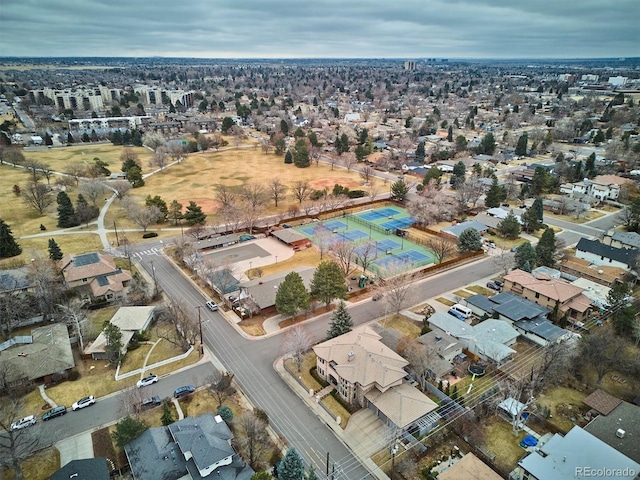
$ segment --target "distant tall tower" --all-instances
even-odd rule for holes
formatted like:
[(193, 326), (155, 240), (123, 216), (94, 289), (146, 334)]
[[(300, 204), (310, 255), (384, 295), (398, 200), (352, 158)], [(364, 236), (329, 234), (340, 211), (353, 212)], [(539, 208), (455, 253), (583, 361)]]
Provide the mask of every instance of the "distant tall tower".
[(404, 64), (404, 69), (407, 70), (415, 70), (416, 68), (416, 62), (414, 61), (405, 61)]

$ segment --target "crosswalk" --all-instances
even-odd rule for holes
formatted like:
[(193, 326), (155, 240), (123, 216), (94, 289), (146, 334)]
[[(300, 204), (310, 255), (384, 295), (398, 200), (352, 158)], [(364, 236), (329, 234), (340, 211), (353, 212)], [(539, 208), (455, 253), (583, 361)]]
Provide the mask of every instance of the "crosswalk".
[(130, 255), (133, 257), (141, 258), (144, 256), (156, 256), (160, 255), (161, 249), (162, 251), (161, 247), (152, 247), (152, 248), (139, 251), (140, 252), (135, 252)]

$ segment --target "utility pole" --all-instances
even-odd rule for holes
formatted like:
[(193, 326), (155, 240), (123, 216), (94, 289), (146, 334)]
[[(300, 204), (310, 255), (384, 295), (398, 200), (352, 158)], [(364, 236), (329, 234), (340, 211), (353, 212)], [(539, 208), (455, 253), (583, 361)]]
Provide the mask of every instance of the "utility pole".
[(202, 327), (201, 314), (201, 310), (202, 306), (196, 306), (198, 313), (199, 332), (200, 338), (200, 345), (199, 349), (200, 355), (201, 357), (203, 354), (203, 336)]
[(152, 260), (150, 262), (152, 270), (152, 274), (154, 283), (154, 297), (155, 299), (158, 295), (158, 285), (156, 279), (155, 271), (155, 267)]
[(329, 452), (327, 452), (326, 459), (326, 472), (327, 478), (329, 475), (329, 467), (330, 463), (329, 456)]
[(120, 245), (118, 235), (116, 224), (115, 220), (114, 223), (114, 228), (116, 239), (116, 243), (118, 247)]

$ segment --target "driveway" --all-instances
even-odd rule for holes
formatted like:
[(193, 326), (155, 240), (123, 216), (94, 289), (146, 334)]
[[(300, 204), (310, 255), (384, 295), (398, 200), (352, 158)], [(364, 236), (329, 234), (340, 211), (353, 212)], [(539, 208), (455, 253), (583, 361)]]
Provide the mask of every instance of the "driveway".
[(382, 422), (370, 408), (362, 408), (350, 417), (344, 433), (344, 437), (352, 437), (346, 442), (353, 447), (358, 446), (358, 454), (363, 458), (369, 458), (377, 452), (386, 447), (393, 442), (395, 435), (393, 430)]
[(91, 432), (85, 432), (62, 440), (55, 445), (60, 453), (60, 467), (64, 466), (73, 460), (88, 458), (94, 458), (94, 455)]

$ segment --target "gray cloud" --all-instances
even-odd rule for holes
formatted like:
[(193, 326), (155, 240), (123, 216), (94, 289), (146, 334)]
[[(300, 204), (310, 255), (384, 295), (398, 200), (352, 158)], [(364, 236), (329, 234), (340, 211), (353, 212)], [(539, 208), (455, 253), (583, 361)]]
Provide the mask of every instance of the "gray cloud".
[(525, 1), (503, 0), (317, 0), (313, 2), (286, 0), (155, 0), (151, 2), (132, 2), (128, 0), (47, 0), (2, 0), (0, 19), (0, 56), (176, 56), (209, 57), (380, 57), (551, 58), (640, 56), (640, 31), (637, 27), (640, 5), (637, 0), (533, 0)]

